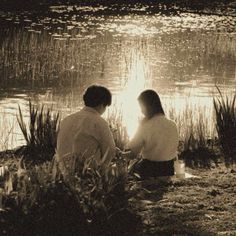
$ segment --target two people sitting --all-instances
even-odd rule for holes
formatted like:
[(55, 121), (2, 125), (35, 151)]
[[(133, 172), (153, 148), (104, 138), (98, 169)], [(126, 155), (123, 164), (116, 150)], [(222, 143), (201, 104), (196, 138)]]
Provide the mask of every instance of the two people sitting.
[(116, 156), (117, 152), (127, 158), (140, 156), (141, 158), (134, 170), (143, 178), (165, 176), (170, 176), (174, 175), (174, 160), (176, 156), (178, 145), (178, 133), (176, 123), (166, 117), (158, 94), (153, 90), (145, 90), (139, 95), (138, 100), (142, 112), (144, 116), (133, 139), (127, 145), (128, 152), (123, 152), (116, 148), (112, 133), (108, 124), (101, 116), (105, 111), (107, 107), (111, 105), (112, 99), (111, 93), (106, 87), (95, 85), (88, 87), (83, 96), (85, 106), (79, 111), (69, 116), (62, 120), (58, 134), (57, 149), (57, 153), (59, 160), (63, 160), (67, 155), (76, 154), (85, 158), (95, 158), (99, 163), (105, 155), (108, 162)]

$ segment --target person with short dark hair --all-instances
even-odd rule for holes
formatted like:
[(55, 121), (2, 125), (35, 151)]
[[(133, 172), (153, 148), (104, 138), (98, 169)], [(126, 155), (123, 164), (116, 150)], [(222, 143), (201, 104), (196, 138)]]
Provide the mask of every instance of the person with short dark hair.
[(83, 96), (83, 98), (85, 106), (92, 107), (94, 108), (95, 107), (102, 105), (105, 107), (108, 106), (110, 106), (112, 101), (112, 96), (110, 91), (106, 88), (102, 86), (93, 85), (89, 87), (88, 87), (86, 91)]
[(93, 157), (99, 162), (106, 154), (107, 160), (111, 160), (115, 156), (116, 150), (114, 140), (108, 124), (101, 116), (105, 111), (107, 107), (111, 105), (112, 100), (112, 96), (110, 91), (106, 88), (102, 86), (97, 85), (93, 85), (88, 87), (83, 96), (85, 106), (79, 111), (75, 113), (70, 115), (61, 121), (59, 132), (58, 134), (57, 147), (57, 153), (59, 160), (66, 156), (76, 154), (80, 156), (85, 158)]
[(178, 141), (178, 133), (176, 123), (166, 117), (158, 94), (153, 90), (145, 90), (140, 95), (138, 99), (141, 110), (145, 117), (142, 121), (134, 137), (127, 146), (131, 151), (132, 154), (136, 156), (140, 153), (142, 158), (136, 167), (136, 171), (142, 178), (153, 177), (166, 176), (170, 176), (174, 175), (174, 159), (177, 155)]

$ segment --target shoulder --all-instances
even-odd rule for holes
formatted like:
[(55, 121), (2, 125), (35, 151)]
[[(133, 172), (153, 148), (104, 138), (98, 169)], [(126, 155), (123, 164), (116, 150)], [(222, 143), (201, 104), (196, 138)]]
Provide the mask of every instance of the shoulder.
[(166, 120), (167, 124), (167, 126), (168, 126), (170, 131), (176, 133), (178, 133), (178, 130), (177, 125), (175, 121), (167, 118)]
[(177, 127), (176, 123), (175, 122), (164, 115), (160, 116), (157, 116), (151, 119), (151, 122), (154, 122), (155, 124), (164, 128), (167, 126), (170, 127)]
[(69, 122), (73, 119), (74, 115), (75, 114), (71, 114), (67, 116), (62, 119), (60, 123), (61, 126)]
[(99, 125), (104, 128), (109, 128), (108, 122), (103, 118), (101, 116), (97, 116), (96, 120)]
[(70, 122), (75, 119), (79, 112), (74, 113), (70, 114), (61, 120), (61, 124), (65, 124), (69, 122)]
[(166, 117), (167, 120), (172, 126), (177, 127), (177, 125), (175, 121), (171, 119), (167, 118)]

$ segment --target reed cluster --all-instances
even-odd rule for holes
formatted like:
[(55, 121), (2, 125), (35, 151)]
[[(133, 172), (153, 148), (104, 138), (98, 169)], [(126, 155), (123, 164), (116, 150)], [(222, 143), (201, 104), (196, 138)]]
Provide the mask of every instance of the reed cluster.
[(227, 96), (223, 96), (223, 95), (219, 89), (218, 90), (220, 94), (220, 97), (214, 99), (214, 105), (216, 120), (216, 127), (220, 144), (224, 155), (226, 164), (231, 165), (229, 164), (234, 164), (236, 161), (236, 97), (235, 93), (232, 97), (225, 95)]
[[(183, 75), (190, 78), (193, 72), (197, 73), (202, 70), (208, 70), (210, 75), (219, 78), (230, 77), (234, 70), (234, 65), (230, 62), (235, 60), (236, 53), (235, 48), (235, 39), (229, 35), (207, 35), (207, 40), (205, 34), (191, 33), (192, 34), (181, 33), (175, 34), (177, 42), (173, 41), (173, 34), (168, 34), (169, 28), (163, 28), (167, 33), (159, 38), (155, 36), (155, 40), (141, 37), (124, 39), (117, 33), (119, 37), (112, 37), (110, 32), (114, 26), (108, 22), (108, 25), (103, 25), (103, 22), (97, 24), (94, 29), (92, 27), (90, 35), (86, 34), (88, 25), (86, 26), (87, 23), (68, 20), (68, 22), (65, 21), (60, 30), (53, 29), (52, 34), (45, 30), (43, 24), (40, 30), (27, 30), (21, 27), (17, 28), (13, 27), (7, 29), (0, 30), (0, 82), (1, 86), (7, 87), (23, 85), (30, 87), (40, 86), (59, 86), (85, 83), (85, 77), (87, 84), (90, 79), (95, 80), (102, 77), (124, 77), (132, 62), (130, 56), (132, 51), (137, 52), (144, 55), (144, 61), (150, 62), (150, 74), (161, 74), (160, 76), (164, 78), (180, 81), (184, 81)], [(170, 63), (155, 62), (161, 57), (165, 61), (170, 61)], [(66, 22), (74, 29), (68, 30), (64, 27)], [(103, 32), (96, 32), (96, 27), (100, 27)], [(155, 31), (149, 33), (155, 35)], [(191, 51), (185, 49), (191, 47)]]
[(23, 154), (25, 158), (36, 163), (51, 160), (55, 152), (57, 141), (57, 136), (59, 124), (59, 113), (54, 114), (51, 108), (45, 109), (43, 105), (41, 108), (33, 106), (29, 101), (29, 115), (30, 119), (28, 124), (26, 124), (23, 118), (22, 112), (19, 106), (19, 115), (17, 116), (17, 120), (21, 130), (24, 138), (26, 142), (26, 146), (22, 154)]
[[(109, 45), (109, 40), (103, 38), (84, 38), (77, 32), (70, 36), (68, 33), (54, 34), (53, 35), (44, 30), (40, 31), (33, 30), (29, 32), (21, 28), (19, 29), (11, 29), (0, 33), (3, 34), (3, 39), (0, 43), (0, 58), (1, 62), (0, 69), (0, 83), (2, 87), (8, 87), (14, 85), (18, 85), (32, 87), (57, 85), (57, 87), (67, 85), (84, 83), (84, 77), (87, 83), (89, 79), (94, 79), (103, 75), (106, 62), (105, 58), (111, 57), (107, 54), (107, 48)], [(102, 40), (108, 40), (106, 44)]]

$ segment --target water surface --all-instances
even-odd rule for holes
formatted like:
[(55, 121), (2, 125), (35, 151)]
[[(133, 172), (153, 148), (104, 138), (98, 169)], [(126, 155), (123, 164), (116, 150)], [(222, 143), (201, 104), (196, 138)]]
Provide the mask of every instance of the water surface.
[[(81, 97), (85, 88), (93, 83), (98, 83), (108, 87), (114, 95), (113, 104), (108, 113), (118, 109), (122, 112), (123, 124), (127, 129), (131, 138), (137, 126), (140, 113), (136, 98), (139, 93), (146, 88), (155, 89), (160, 95), (168, 114), (177, 119), (180, 130), (189, 125), (183, 117), (190, 116), (199, 117), (201, 113), (210, 124), (207, 131), (208, 135), (213, 135), (213, 122), (212, 101), (213, 97), (218, 95), (215, 85), (219, 86), (222, 91), (229, 94), (235, 93), (236, 83), (236, 18), (232, 16), (200, 15), (191, 13), (167, 16), (158, 14), (152, 15), (138, 14), (108, 16), (100, 12), (107, 10), (101, 6), (96, 8), (72, 6), (51, 7), (49, 14), (39, 16), (27, 12), (17, 13), (2, 12), (0, 19), (1, 23), (0, 80), (0, 128), (3, 135), (0, 146), (11, 148), (23, 143), (15, 117), (18, 112), (18, 104), (22, 108), (24, 116), (27, 122), (29, 97), (36, 104), (53, 105), (54, 109), (61, 111), (62, 117), (79, 109), (82, 105)], [(145, 12), (145, 8), (141, 9)]]

